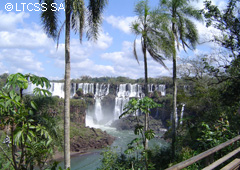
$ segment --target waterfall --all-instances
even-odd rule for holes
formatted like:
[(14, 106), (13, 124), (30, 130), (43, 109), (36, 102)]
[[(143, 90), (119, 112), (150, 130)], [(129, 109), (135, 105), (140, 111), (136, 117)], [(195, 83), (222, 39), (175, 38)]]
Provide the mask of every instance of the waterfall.
[(78, 88), (82, 89), (84, 95), (85, 94), (90, 93), (94, 94), (94, 84), (92, 83), (79, 83), (78, 86)]
[(185, 105), (183, 102), (182, 106), (180, 120), (180, 125), (182, 125), (183, 121), (182, 121), (184, 113), (184, 109)]
[(99, 123), (103, 118), (103, 116), (101, 104), (101, 98), (96, 98), (95, 107), (95, 114), (96, 122)]
[(29, 95), (33, 94), (34, 87), (35, 89), (37, 86), (31, 83), (29, 83), (28, 88), (23, 90), (23, 94), (25, 94)]
[(120, 119), (119, 118), (119, 117), (123, 112), (125, 106), (129, 100), (129, 99), (134, 97), (139, 98), (143, 97), (142, 89), (141, 85), (135, 84), (120, 84), (118, 88), (117, 94), (115, 100), (114, 118), (114, 120)]
[(176, 108), (176, 112), (175, 125), (176, 129), (178, 125), (178, 119), (177, 106)]
[[(59, 96), (60, 98), (64, 98), (64, 83), (52, 82), (50, 82), (51, 87), (48, 89), (52, 94), (52, 96)], [(41, 86), (37, 86), (31, 83), (29, 83), (28, 88), (24, 90), (23, 89), (23, 94), (27, 94), (29, 95), (33, 94), (33, 92), (34, 88), (39, 87), (37, 88), (42, 88), (42, 87)], [(75, 86), (73, 84), (71, 90), (72, 94), (71, 92), (71, 98), (74, 95), (76, 90), (74, 91), (73, 87)], [(47, 88), (43, 88), (44, 90), (45, 89)]]
[(153, 87), (154, 89), (154, 84), (149, 84), (148, 87), (148, 92), (153, 92), (154, 91)]
[[(105, 96), (109, 95), (110, 91), (110, 84), (98, 83), (71, 83), (71, 97), (73, 97), (78, 89), (81, 88), (84, 95), (90, 93), (94, 95), (95, 105), (86, 111), (87, 112), (86, 119), (86, 126), (92, 127), (97, 124), (104, 124), (111, 121), (119, 119), (119, 117), (123, 112), (125, 104), (132, 98), (142, 98), (146, 95), (143, 92), (143, 87), (138, 84), (132, 84), (128, 83), (122, 84), (117, 85), (116, 89), (111, 89), (111, 95), (114, 95), (116, 99), (112, 98), (108, 102), (109, 108), (104, 106), (102, 102)], [(52, 93), (52, 96), (59, 96), (60, 98), (64, 98), (64, 83), (58, 82), (50, 82), (51, 86), (48, 90)], [(148, 87), (149, 92), (160, 91), (163, 97), (166, 93), (165, 87), (166, 88), (164, 84), (158, 84), (160, 85), (153, 84), (149, 84)], [(30, 83), (28, 89), (24, 90), (24, 94), (32, 94), (33, 90), (36, 86)], [(184, 106), (183, 106), (181, 114), (183, 114)], [(115, 94), (113, 92), (113, 90), (116, 90)]]
[(158, 84), (157, 91), (161, 92), (161, 95), (164, 96), (165, 96), (166, 92), (165, 88), (166, 88), (164, 84), (160, 84), (159, 86)]
[(64, 83), (53, 82), (49, 83), (51, 84), (51, 88), (49, 90), (52, 94), (52, 96), (59, 96), (60, 98), (64, 98)]

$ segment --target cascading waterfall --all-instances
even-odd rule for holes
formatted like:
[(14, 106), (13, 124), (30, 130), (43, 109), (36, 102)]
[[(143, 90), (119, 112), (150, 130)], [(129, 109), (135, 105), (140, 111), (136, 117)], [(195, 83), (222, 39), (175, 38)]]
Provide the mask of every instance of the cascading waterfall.
[(129, 100), (129, 99), (134, 97), (139, 98), (143, 97), (145, 95), (142, 93), (142, 89), (141, 85), (135, 84), (120, 84), (118, 88), (117, 97), (116, 95), (115, 102), (114, 119), (116, 121), (123, 112), (125, 105)]
[(166, 92), (165, 88), (166, 88), (164, 84), (157, 85), (151, 84), (149, 84), (148, 87), (148, 91), (150, 92), (154, 92), (155, 90), (161, 92), (161, 95), (164, 96), (165, 96)]
[(177, 106), (176, 108), (176, 114), (175, 125), (177, 129), (178, 123), (178, 117)]
[[(64, 83), (56, 82), (50, 82), (51, 87), (48, 89), (52, 94), (52, 96), (59, 96), (60, 98), (64, 98)], [(40, 86), (37, 86), (31, 83), (29, 83), (28, 88), (24, 90), (23, 89), (23, 94), (27, 94), (29, 95), (33, 94), (34, 87), (35, 88), (37, 87), (41, 88)], [(73, 90), (74, 85), (72, 85), (71, 93), (71, 97), (76, 93), (76, 89), (74, 92), (74, 88)], [(44, 89), (45, 89), (47, 88), (42, 88)]]
[[(90, 126), (91, 127), (97, 124), (103, 124), (107, 121), (111, 122), (115, 120), (119, 119), (119, 117), (123, 112), (124, 107), (130, 99), (131, 98), (142, 98), (146, 95), (143, 92), (142, 86), (138, 84), (131, 84), (129, 83), (117, 85), (116, 94), (115, 100), (112, 101), (113, 104), (112, 109), (108, 114), (113, 114), (107, 117), (106, 118), (106, 113), (102, 111), (104, 110), (102, 103), (103, 98), (109, 94), (110, 84), (98, 83), (71, 83), (71, 97), (73, 97), (76, 93), (76, 92), (79, 88), (82, 89), (84, 95), (89, 93), (94, 94), (95, 104), (93, 108), (86, 111), (87, 112), (86, 119), (86, 126)], [(64, 83), (58, 82), (50, 82), (51, 86), (52, 87), (48, 90), (52, 93), (52, 96), (59, 96), (60, 98), (64, 98)], [(161, 84), (160, 85), (150, 84), (148, 87), (149, 92), (159, 91), (163, 97), (166, 94), (165, 85)], [(32, 94), (33, 90), (36, 86), (30, 83), (28, 89), (24, 90), (24, 94)], [(183, 106), (181, 114), (183, 114), (183, 112), (184, 106)]]
[(37, 86), (31, 83), (29, 83), (28, 88), (23, 90), (23, 94), (25, 94), (29, 95), (33, 94), (34, 87), (35, 89)]
[(180, 125), (182, 125), (183, 121), (182, 121), (184, 113), (184, 109), (185, 105), (183, 102), (182, 106), (180, 118)]
[(64, 83), (51, 82), (51, 88), (49, 90), (52, 94), (52, 96), (59, 96), (60, 98), (64, 98)]
[(161, 92), (161, 95), (164, 96), (165, 96), (166, 92), (165, 87), (166, 89), (165, 85), (161, 84), (159, 85), (158, 86), (157, 91)]
[(93, 114), (91, 111), (87, 110), (86, 122), (85, 122), (87, 127), (88, 126), (93, 127), (95, 124), (99, 124), (104, 118), (102, 110), (102, 106), (101, 102), (104, 96), (108, 95), (109, 91), (109, 89), (110, 85), (102, 84), (96, 83), (94, 89), (94, 83), (79, 83), (78, 86), (79, 89), (80, 87), (83, 91), (83, 94), (91, 93), (94, 94), (95, 104)]
[(101, 104), (101, 98), (97, 97), (95, 100), (95, 113), (96, 123), (99, 123), (103, 118), (103, 116)]
[(84, 95), (85, 94), (90, 93), (94, 94), (94, 84), (92, 83), (79, 83), (78, 86), (78, 88), (82, 89)]

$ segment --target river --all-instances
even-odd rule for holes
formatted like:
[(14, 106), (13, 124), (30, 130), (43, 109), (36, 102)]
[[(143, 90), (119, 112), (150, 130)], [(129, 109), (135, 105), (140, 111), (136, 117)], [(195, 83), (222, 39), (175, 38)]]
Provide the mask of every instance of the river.
[[(94, 170), (101, 165), (101, 157), (100, 153), (105, 150), (103, 149), (99, 149), (101, 150), (94, 150), (87, 154), (80, 155), (76, 155), (72, 157), (71, 158), (71, 170)], [(128, 143), (135, 138), (137, 137), (135, 136), (133, 131), (118, 131), (114, 128), (105, 126), (98, 126), (94, 128), (99, 128), (105, 131), (116, 138), (116, 139), (112, 145), (110, 146), (113, 147), (117, 146), (118, 151), (120, 152), (125, 150)], [(153, 139), (149, 142), (150, 147), (155, 145), (164, 146), (168, 144), (163, 140), (158, 138), (157, 138)], [(60, 163), (60, 166), (63, 167), (63, 163)], [(163, 134), (158, 134), (158, 136), (161, 136)]]

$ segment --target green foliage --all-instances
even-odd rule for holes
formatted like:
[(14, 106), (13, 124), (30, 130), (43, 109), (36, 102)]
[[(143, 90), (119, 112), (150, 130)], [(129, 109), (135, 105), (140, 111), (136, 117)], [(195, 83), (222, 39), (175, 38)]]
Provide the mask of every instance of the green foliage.
[[(39, 96), (43, 95), (45, 96), (49, 96), (52, 94), (47, 90), (45, 90), (50, 88), (50, 82), (45, 77), (41, 77), (31, 74), (26, 74), (24, 75), (20, 73), (15, 73), (17, 74), (12, 74), (7, 77), (7, 79), (6, 83), (4, 87), (4, 89), (8, 91), (13, 89), (14, 91), (17, 87), (19, 90), (19, 94), (21, 98), (22, 96), (22, 91), (23, 89), (27, 89), (28, 87), (29, 82), (37, 86), (39, 86), (42, 88), (36, 87), (33, 92), (34, 94)], [(13, 93), (12, 91), (11, 93)], [(45, 88), (47, 89), (44, 89)]]
[(239, 1), (235, 0), (229, 0), (225, 10), (219, 10), (218, 6), (212, 4), (212, 2), (208, 0), (204, 1), (205, 6), (205, 10), (204, 14), (206, 19), (206, 23), (207, 27), (212, 26), (213, 26), (222, 32), (223, 33), (219, 36), (215, 35), (215, 41), (219, 43), (224, 47), (228, 49), (229, 49), (233, 56), (238, 56), (239, 58), (239, 48), (240, 50), (239, 41), (240, 34), (239, 31), (239, 24), (240, 22), (238, 12), (239, 14)]
[(206, 150), (213, 147), (218, 145), (224, 142), (229, 139), (231, 139), (237, 135), (233, 133), (230, 129), (229, 121), (225, 118), (221, 117), (216, 122), (214, 125), (208, 125), (207, 123), (203, 122), (202, 123), (200, 128), (201, 128), (200, 136), (197, 140), (199, 141), (199, 144), (198, 144), (200, 148), (198, 149), (202, 150)]
[[(171, 152), (171, 148), (168, 146), (165, 147), (155, 146), (151, 149), (150, 148), (147, 152), (143, 152), (143, 147), (141, 144), (141, 139), (137, 138), (132, 141), (132, 142), (128, 144), (128, 149), (123, 153), (118, 153), (115, 148), (107, 148), (107, 150), (101, 153), (102, 157), (101, 162), (102, 162), (101, 167), (97, 169), (100, 170), (119, 170), (117, 169), (124, 170), (137, 169), (141, 170), (146, 169), (145, 162), (145, 157), (147, 153), (148, 159), (148, 169), (151, 170), (149, 169), (156, 170), (154, 169), (162, 170), (168, 168), (171, 164), (172, 166), (171, 159), (171, 154), (168, 154)], [(178, 155), (178, 159), (180, 160), (184, 160), (189, 158), (193, 155), (193, 151), (190, 149), (183, 149), (183, 153)], [(194, 167), (198, 167), (196, 166), (194, 165)]]
[[(0, 113), (1, 115), (0, 120), (2, 124), (10, 129), (10, 133), (7, 129), (7, 134), (10, 134), (10, 148), (11, 156), (4, 154), (4, 155), (10, 162), (11, 166), (15, 169), (32, 169), (36, 163), (41, 169), (44, 166), (47, 160), (52, 153), (51, 147), (52, 139), (46, 127), (42, 126), (39, 120), (34, 119), (34, 113), (38, 108), (35, 102), (32, 101), (26, 106), (22, 98), (22, 93), (21, 89), (26, 89), (28, 86), (28, 80), (37, 85), (41, 85), (42, 87), (50, 85), (48, 80), (42, 77), (38, 77), (34, 75), (23, 75), (20, 73), (9, 75), (7, 82), (4, 89), (0, 93)], [(15, 88), (20, 88), (20, 93), (16, 93)], [(1, 148), (5, 152), (5, 151)]]
[(102, 164), (101, 165), (98, 169), (99, 170), (119, 170), (117, 169), (121, 170), (125, 169), (123, 165), (121, 164), (119, 160), (118, 160), (120, 156), (119, 157), (118, 153), (110, 148), (106, 148), (108, 149), (100, 154), (103, 156), (103, 157), (101, 161)]
[(154, 102), (151, 98), (147, 97), (145, 97), (141, 99), (136, 99), (134, 98), (129, 101), (124, 108), (124, 112), (118, 117), (120, 118), (127, 115), (135, 115), (137, 122), (134, 132), (135, 135), (139, 135), (142, 137), (140, 138), (136, 138), (129, 143), (127, 149), (124, 153), (127, 155), (133, 169), (137, 169), (141, 167), (145, 167), (147, 169), (152, 169), (150, 168), (154, 166), (152, 163), (148, 161), (148, 151), (145, 147), (145, 144), (147, 140), (151, 140), (155, 135), (154, 131), (151, 129), (147, 129), (143, 127), (146, 125), (141, 125), (138, 119), (137, 112), (138, 111), (147, 115), (150, 113), (150, 109), (161, 107), (161, 105)]
[(136, 113), (139, 109), (142, 113), (148, 114), (147, 113), (149, 114), (150, 113), (150, 109), (157, 108), (157, 107), (161, 107), (162, 105), (155, 103), (152, 99), (148, 97), (143, 97), (145, 98), (139, 99), (140, 100), (134, 98), (129, 101), (124, 108), (124, 112), (119, 116), (119, 118), (123, 117), (123, 116), (132, 114), (136, 115)]
[[(198, 155), (196, 154), (200, 154), (196, 151), (195, 151), (188, 147), (183, 147), (180, 152), (177, 153), (177, 161), (175, 162), (180, 162), (190, 159), (192, 157)], [(200, 167), (202, 166), (198, 164), (200, 163), (195, 163), (183, 169), (186, 170), (192, 170), (201, 169), (204, 167)]]
[[(225, 57), (229, 57), (231, 61), (224, 65), (224, 71), (227, 76), (224, 80), (227, 84), (223, 92), (223, 99), (226, 104), (232, 108), (232, 112), (235, 112), (240, 106), (240, 100), (239, 96), (240, 92), (238, 86), (239, 88), (240, 82), (239, 80), (240, 74), (239, 68), (240, 64), (240, 53), (239, 55), (240, 47), (240, 38), (239, 27), (240, 23), (239, 12), (239, 1), (235, 0), (229, 0), (224, 10), (219, 10), (218, 6), (213, 5), (211, 1), (205, 0), (204, 2), (205, 6), (205, 10), (204, 14), (206, 19), (207, 26), (212, 26), (216, 28), (221, 31), (221, 35), (215, 35), (213, 40), (229, 51), (229, 53)], [(211, 66), (211, 73), (217, 74), (222, 71), (214, 66)]]

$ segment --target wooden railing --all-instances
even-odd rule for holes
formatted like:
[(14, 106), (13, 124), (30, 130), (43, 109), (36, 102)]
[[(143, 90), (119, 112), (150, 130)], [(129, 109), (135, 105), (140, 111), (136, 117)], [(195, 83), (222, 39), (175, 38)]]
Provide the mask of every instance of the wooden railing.
[[(240, 135), (230, 140), (206, 151), (187, 160), (179, 163), (165, 170), (179, 170), (189, 166), (205, 158), (206, 162), (206, 168), (205, 166), (204, 170), (210, 170), (215, 168), (226, 161), (227, 160), (228, 160), (239, 152), (240, 152), (240, 147), (231, 152), (223, 157), (214, 162), (213, 163), (213, 159), (214, 153), (226, 147), (227, 146), (234, 144), (235, 142), (240, 140)], [(231, 169), (238, 169), (240, 164), (240, 159), (237, 159), (230, 163), (228, 167), (227, 166), (224, 168)]]

